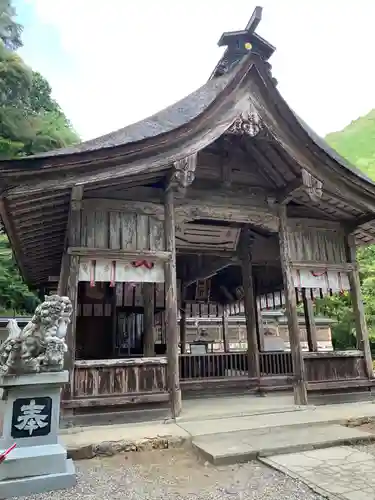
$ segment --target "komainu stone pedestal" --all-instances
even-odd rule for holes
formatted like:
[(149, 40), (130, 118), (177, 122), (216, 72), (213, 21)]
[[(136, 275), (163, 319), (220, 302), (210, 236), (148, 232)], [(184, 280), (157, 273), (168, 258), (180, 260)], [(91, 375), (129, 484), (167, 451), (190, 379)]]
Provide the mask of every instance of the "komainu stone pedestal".
[(0, 377), (0, 386), (3, 390), (3, 397), (1, 402), (0, 411), (3, 415), (3, 435), (0, 441), (0, 453), (16, 443), (16, 447), (0, 465), (0, 499), (27, 495), (72, 487), (76, 481), (75, 468), (73, 462), (67, 459), (67, 452), (60, 443), (58, 437), (60, 409), (60, 395), (62, 386), (69, 381), (69, 375), (67, 371), (19, 375), (7, 375)]

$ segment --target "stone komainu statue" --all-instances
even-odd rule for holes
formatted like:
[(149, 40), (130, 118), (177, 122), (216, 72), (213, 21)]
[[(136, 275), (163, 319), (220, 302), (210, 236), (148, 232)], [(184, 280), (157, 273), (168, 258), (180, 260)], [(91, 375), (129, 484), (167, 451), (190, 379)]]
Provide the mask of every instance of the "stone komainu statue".
[(53, 295), (45, 297), (45, 301), (37, 307), (31, 321), (21, 330), (14, 319), (8, 323), (7, 328), (9, 333), (8, 337), (0, 347), (0, 375), (18, 375), (30, 373), (49, 372), (55, 372), (62, 371), (64, 367), (64, 355), (67, 350), (67, 346), (65, 340), (68, 326), (72, 312), (72, 304), (68, 297)]

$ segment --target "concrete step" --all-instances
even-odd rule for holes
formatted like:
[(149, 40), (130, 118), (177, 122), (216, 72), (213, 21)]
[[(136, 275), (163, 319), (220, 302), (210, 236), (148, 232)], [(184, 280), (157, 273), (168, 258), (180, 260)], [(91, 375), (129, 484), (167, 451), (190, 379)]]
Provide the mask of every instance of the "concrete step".
[(336, 424), (327, 425), (305, 425), (289, 427), (283, 427), (261, 428), (242, 431), (214, 434), (196, 437), (192, 442), (194, 449), (206, 460), (215, 465), (226, 465), (246, 462), (260, 457), (306, 451), (315, 449), (369, 442), (375, 441), (375, 435), (354, 428), (350, 428)]

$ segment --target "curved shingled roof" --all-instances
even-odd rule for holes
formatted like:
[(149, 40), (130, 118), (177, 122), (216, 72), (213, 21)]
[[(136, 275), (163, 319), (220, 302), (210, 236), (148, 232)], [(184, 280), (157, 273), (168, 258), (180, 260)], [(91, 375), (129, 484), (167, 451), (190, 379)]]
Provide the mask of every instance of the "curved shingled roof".
[(102, 149), (113, 148), (155, 137), (172, 131), (177, 128), (182, 126), (189, 122), (201, 114), (214, 100), (223, 90), (234, 75), (225, 75), (221, 77), (210, 81), (186, 97), (151, 116), (115, 131), (93, 139), (68, 147), (32, 156), (24, 159), (44, 158), (87, 152), (92, 152)]
[[(78, 184), (94, 184), (99, 187), (115, 179), (138, 179), (138, 184), (160, 179), (169, 171), (173, 162), (206, 148), (224, 134), (240, 114), (251, 107), (255, 108), (270, 137), (262, 144), (254, 142), (254, 148), (259, 148), (258, 154), (262, 154), (267, 147), (272, 155), (277, 151), (283, 155), (284, 162), (289, 168), (289, 178), (298, 175), (303, 167), (323, 181), (328, 194), (329, 217), (351, 221), (363, 216), (369, 219), (357, 232), (357, 239), (367, 243), (375, 241), (375, 227), (370, 219), (375, 212), (375, 185), (327, 146), (289, 107), (277, 90), (265, 63), (257, 56), (250, 53), (226, 75), (210, 80), (194, 93), (151, 117), (102, 137), (68, 148), (18, 160), (0, 162), (3, 198), (1, 214), (19, 262), (23, 262), (23, 273), (29, 282), (36, 283), (55, 273), (61, 259), (68, 215), (71, 186)], [(31, 215), (38, 223), (38, 230), (27, 224)], [(38, 247), (38, 255), (32, 253), (34, 246)], [(49, 243), (50, 233), (53, 233), (53, 244)]]

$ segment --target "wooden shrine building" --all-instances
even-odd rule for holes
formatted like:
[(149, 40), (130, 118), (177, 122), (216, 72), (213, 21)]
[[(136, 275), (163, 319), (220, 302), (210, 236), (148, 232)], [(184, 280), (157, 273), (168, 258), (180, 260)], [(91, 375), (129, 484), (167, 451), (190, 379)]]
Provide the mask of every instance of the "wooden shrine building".
[[(67, 148), (26, 158), (0, 162), (1, 190), (1, 216), (22, 274), (29, 285), (69, 295), (75, 307), (68, 335), (69, 352), (65, 363), (72, 376), (63, 398), (64, 408), (100, 407), (170, 400), (174, 417), (181, 412), (181, 390), (206, 390), (224, 386), (248, 389), (293, 387), (296, 403), (307, 404), (309, 391), (372, 387), (373, 370), (356, 262), (356, 246), (375, 243), (375, 185), (325, 144), (289, 107), (280, 94), (268, 60), (276, 49), (254, 32), (262, 9), (257, 8), (245, 30), (221, 35), (219, 44), (227, 48), (208, 82), (186, 98), (151, 117), (107, 135)], [(356, 320), (357, 350), (348, 352), (317, 352), (311, 299), (318, 294), (339, 293), (350, 289)], [(186, 354), (185, 325), (186, 308), (193, 302), (225, 319), (232, 309), (244, 307), (247, 327), (247, 352), (206, 352), (204, 339), (197, 339)], [(263, 352), (258, 310), (284, 306), (288, 320), (290, 352)], [(298, 301), (304, 302), (310, 352), (302, 353), (297, 308)]]

